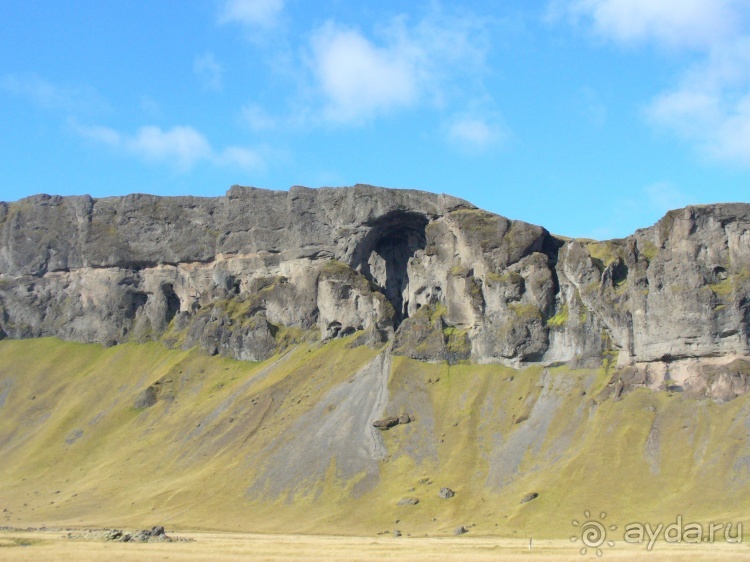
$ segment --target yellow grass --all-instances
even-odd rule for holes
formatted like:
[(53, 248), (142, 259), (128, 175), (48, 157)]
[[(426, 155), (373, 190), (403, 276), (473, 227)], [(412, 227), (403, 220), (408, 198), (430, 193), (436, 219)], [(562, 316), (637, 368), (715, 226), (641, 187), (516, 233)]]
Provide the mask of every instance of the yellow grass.
[(455, 560), (478, 561), (521, 561), (544, 560), (567, 562), (596, 559), (611, 560), (649, 560), (671, 562), (683, 561), (750, 560), (750, 549), (747, 544), (657, 544), (651, 552), (639, 545), (616, 545), (605, 550), (601, 559), (592, 553), (582, 556), (577, 546), (566, 540), (533, 540), (531, 550), (527, 539), (477, 538), (462, 537), (448, 538), (423, 538), (361, 537), (208, 533), (181, 533), (183, 537), (192, 538), (194, 542), (139, 544), (66, 540), (64, 532), (0, 532), (0, 560), (15, 561), (43, 560), (52, 561), (78, 561), (83, 562), (104, 560), (133, 561), (175, 560), (180, 561), (218, 560), (229, 562), (243, 560), (286, 561), (364, 561), (401, 560), (410, 562)]

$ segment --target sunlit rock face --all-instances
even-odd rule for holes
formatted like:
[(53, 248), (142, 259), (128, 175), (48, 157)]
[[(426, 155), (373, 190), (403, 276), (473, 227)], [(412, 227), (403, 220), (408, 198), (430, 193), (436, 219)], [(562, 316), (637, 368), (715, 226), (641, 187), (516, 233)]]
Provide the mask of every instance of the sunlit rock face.
[(0, 338), (56, 337), (112, 345), (127, 341), (164, 340), (169, 344), (247, 360), (262, 360), (303, 339), (332, 339), (359, 333), (351, 345), (392, 345), (394, 353), (428, 361), (500, 362), (511, 365), (563, 362), (623, 371), (611, 391), (620, 394), (638, 386), (685, 388), (695, 395), (728, 398), (745, 392), (743, 362), (748, 354), (748, 320), (750, 316), (750, 206), (742, 204), (697, 206), (669, 212), (661, 221), (624, 239), (601, 242), (557, 238), (543, 228), (486, 212), (457, 197), (359, 185), (349, 188), (266, 190), (235, 186), (222, 198), (132, 196), (97, 199), (40, 195), (0, 206)]

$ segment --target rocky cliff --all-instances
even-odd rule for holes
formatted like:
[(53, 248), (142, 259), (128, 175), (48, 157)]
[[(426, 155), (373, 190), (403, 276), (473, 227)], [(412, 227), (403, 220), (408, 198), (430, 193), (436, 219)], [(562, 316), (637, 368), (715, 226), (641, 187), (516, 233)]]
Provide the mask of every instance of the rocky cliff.
[(427, 361), (501, 363), (511, 366), (567, 362), (576, 367), (602, 367), (613, 375), (607, 392), (617, 398), (634, 387), (666, 388), (725, 402), (747, 391), (748, 325), (750, 318), (750, 204), (694, 206), (670, 212), (655, 225), (623, 239), (600, 242), (556, 237), (543, 228), (489, 213), (455, 197), (358, 185), (347, 189), (293, 187), (287, 192), (234, 186), (223, 198), (132, 196), (99, 199), (40, 195), (0, 206), (0, 339), (54, 336), (64, 339), (113, 345), (128, 341), (162, 340), (172, 347), (192, 348), (237, 359), (263, 360), (301, 341), (328, 340), (357, 333), (351, 345), (378, 345), (389, 340), (394, 354)]

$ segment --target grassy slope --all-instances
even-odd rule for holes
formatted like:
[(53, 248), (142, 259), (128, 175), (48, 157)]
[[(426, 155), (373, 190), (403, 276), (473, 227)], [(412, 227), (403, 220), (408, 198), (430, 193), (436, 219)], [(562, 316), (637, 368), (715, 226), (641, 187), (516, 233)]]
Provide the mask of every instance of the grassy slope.
[[(389, 401), (381, 415), (412, 413), (417, 421), (381, 434), (388, 454), (377, 462), (375, 486), (360, 488), (369, 465), (362, 460), (362, 472), (345, 478), (353, 459), (362, 457), (361, 443), (350, 443), (351, 454), (331, 453), (331, 440), (347, 440), (351, 427), (314, 424), (302, 435), (298, 421), (332, 396), (363, 385), (355, 375), (382, 351), (347, 347), (347, 339), (321, 346), (301, 345), (285, 356), (259, 364), (207, 357), (195, 351), (171, 351), (158, 344), (128, 344), (107, 349), (49, 339), (0, 342), (0, 525), (46, 525), (147, 526), (159, 523), (175, 527), (251, 531), (370, 534), (395, 528), (414, 535), (445, 535), (461, 524), (476, 524), (471, 533), (562, 538), (571, 534), (571, 519), (583, 519), (583, 510), (608, 512), (608, 521), (624, 524), (631, 521), (672, 522), (678, 514), (691, 521), (742, 521), (750, 506), (749, 397), (721, 405), (648, 391), (634, 392), (621, 401), (593, 402), (606, 380), (603, 372), (532, 368), (521, 372), (493, 365), (435, 365), (394, 357), (389, 375)], [(294, 469), (311, 476), (284, 493), (258, 492), (254, 482), (288, 470), (283, 442), (300, 449)], [(157, 380), (163, 381), (160, 399), (152, 408), (134, 409), (137, 394)], [(437, 492), (444, 485), (457, 491), (451, 500), (439, 499)], [(405, 495), (421, 499), (417, 506), (396, 506)], [(533, 490), (541, 495), (525, 505), (519, 499)], [(312, 467), (322, 461), (329, 468), (318, 478)]]

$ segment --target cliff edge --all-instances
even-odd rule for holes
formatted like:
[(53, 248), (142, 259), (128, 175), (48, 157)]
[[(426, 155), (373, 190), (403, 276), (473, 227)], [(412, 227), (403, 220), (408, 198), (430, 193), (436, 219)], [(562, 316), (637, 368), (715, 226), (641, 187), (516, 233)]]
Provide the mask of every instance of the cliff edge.
[(601, 242), (560, 238), (537, 226), (491, 214), (452, 196), (358, 185), (348, 188), (270, 190), (233, 186), (224, 197), (208, 198), (135, 195), (99, 199), (40, 195), (0, 205), (0, 339), (54, 336), (68, 340), (114, 345), (128, 341), (162, 340), (172, 347), (199, 347), (206, 352), (246, 360), (263, 360), (302, 340), (329, 340), (359, 332), (352, 345), (378, 345), (389, 340), (394, 354), (426, 361), (501, 363), (511, 366), (565, 362), (575, 366), (602, 367), (613, 374), (607, 391), (617, 398), (636, 386), (680, 390), (694, 397), (727, 401), (747, 391), (750, 368), (748, 337), (750, 314), (750, 204), (692, 206), (670, 212), (656, 224), (622, 239)]

